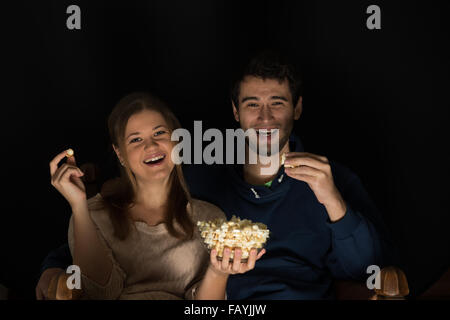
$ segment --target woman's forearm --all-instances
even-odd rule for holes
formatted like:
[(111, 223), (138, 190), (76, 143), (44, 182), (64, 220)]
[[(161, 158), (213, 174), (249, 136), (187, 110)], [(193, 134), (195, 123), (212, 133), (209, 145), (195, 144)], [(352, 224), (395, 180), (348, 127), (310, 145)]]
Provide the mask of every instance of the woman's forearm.
[(80, 267), (82, 273), (90, 279), (102, 285), (106, 284), (110, 276), (112, 269), (112, 263), (108, 257), (106, 249), (102, 244), (97, 233), (96, 228), (90, 216), (87, 201), (80, 206), (72, 208), (73, 212), (74, 251), (73, 260), (74, 264)]
[(196, 300), (224, 300), (225, 298), (226, 286), (229, 274), (220, 273), (219, 271), (214, 271), (210, 266), (207, 270), (205, 275), (198, 289), (197, 288)]

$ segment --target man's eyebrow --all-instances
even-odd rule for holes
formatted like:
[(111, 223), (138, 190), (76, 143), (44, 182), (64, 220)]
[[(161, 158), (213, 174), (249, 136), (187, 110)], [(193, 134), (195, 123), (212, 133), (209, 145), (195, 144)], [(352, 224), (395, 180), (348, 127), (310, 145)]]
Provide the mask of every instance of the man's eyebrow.
[(283, 100), (284, 101), (288, 102), (288, 99), (286, 97), (280, 96), (272, 96), (271, 99)]
[(249, 100), (259, 100), (259, 98), (251, 96), (252, 97), (246, 97), (242, 99), (241, 103), (243, 103)]

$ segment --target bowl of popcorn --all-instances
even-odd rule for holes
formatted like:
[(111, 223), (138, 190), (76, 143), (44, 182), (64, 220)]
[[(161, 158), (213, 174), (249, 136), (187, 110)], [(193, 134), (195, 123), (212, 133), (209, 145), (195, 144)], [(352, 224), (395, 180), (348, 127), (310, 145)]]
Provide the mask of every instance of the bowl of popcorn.
[(234, 257), (234, 249), (239, 247), (242, 251), (241, 258), (241, 262), (246, 263), (249, 257), (250, 250), (254, 248), (260, 252), (266, 243), (270, 233), (265, 224), (259, 223), (255, 223), (247, 219), (241, 219), (233, 215), (232, 219), (228, 221), (224, 219), (218, 219), (210, 221), (201, 221), (197, 222), (197, 226), (202, 239), (209, 252), (213, 249), (216, 249), (217, 253), (217, 259), (221, 261), (225, 247), (231, 248), (230, 261), (232, 261)]

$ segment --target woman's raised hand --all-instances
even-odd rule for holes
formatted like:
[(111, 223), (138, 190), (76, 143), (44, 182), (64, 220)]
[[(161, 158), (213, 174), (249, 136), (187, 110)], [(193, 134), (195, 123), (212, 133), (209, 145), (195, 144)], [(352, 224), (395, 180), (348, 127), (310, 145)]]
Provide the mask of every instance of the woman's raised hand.
[(84, 203), (86, 200), (86, 190), (81, 178), (84, 174), (76, 165), (75, 157), (73, 155), (68, 157), (66, 163), (65, 163), (58, 167), (59, 162), (67, 155), (67, 149), (56, 156), (50, 163), (50, 167), (51, 183), (64, 197), (68, 201), (72, 208)]

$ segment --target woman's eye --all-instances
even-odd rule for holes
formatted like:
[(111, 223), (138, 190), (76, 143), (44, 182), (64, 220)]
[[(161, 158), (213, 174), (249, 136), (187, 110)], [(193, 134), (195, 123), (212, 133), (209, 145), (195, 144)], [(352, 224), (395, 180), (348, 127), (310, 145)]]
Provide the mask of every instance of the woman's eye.
[(158, 136), (167, 132), (162, 130), (157, 132), (156, 131), (155, 136)]
[(135, 138), (131, 140), (130, 139), (130, 143), (134, 143), (139, 142), (143, 139), (139, 138)]

